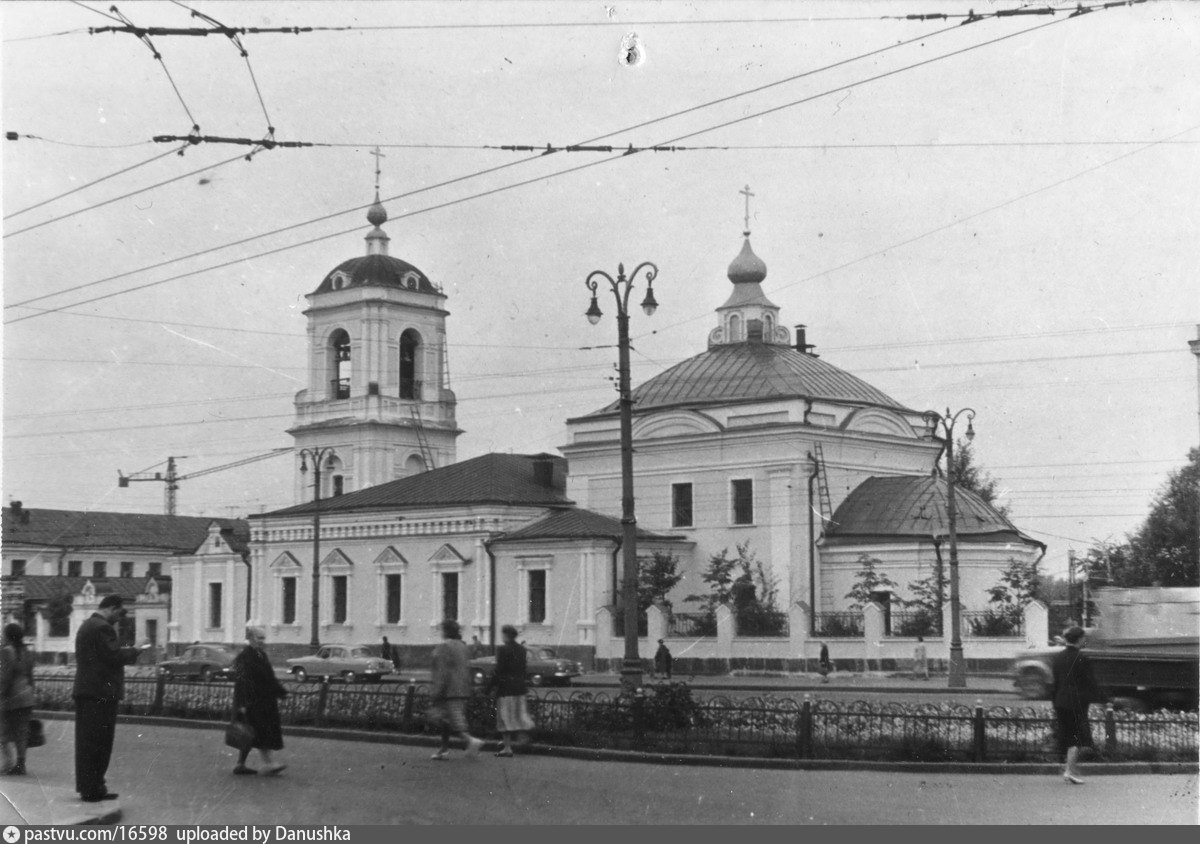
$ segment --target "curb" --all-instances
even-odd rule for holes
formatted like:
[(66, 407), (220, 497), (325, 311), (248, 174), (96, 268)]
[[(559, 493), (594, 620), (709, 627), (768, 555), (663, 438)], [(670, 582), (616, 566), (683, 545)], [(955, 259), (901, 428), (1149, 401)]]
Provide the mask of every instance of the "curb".
[[(984, 762), (922, 762), (785, 758), (664, 753), (537, 744), (530, 744), (519, 755), (555, 756), (585, 760), (705, 767), (848, 771), (853, 770), (907, 773), (1021, 774), (1050, 776), (1062, 773), (1059, 763)], [(435, 747), (440, 745), (440, 737), (324, 727), (286, 726), (286, 733), (298, 737), (418, 747)], [(1200, 760), (1185, 762), (1085, 762), (1087, 774), (1108, 775), (1200, 773)], [(225, 722), (150, 716), (121, 715), (118, 722), (217, 731), (224, 730)], [(50, 711), (38, 715), (51, 720), (73, 720), (72, 712)], [(484, 739), (486, 745), (497, 744), (496, 739)]]

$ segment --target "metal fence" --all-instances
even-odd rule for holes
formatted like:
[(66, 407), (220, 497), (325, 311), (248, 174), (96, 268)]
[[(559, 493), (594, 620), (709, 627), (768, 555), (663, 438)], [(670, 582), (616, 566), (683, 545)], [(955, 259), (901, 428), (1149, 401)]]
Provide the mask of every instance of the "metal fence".
[[(1061, 761), (1056, 749), (1054, 716), (1048, 706), (994, 707), (800, 699), (770, 696), (734, 700), (720, 696), (697, 702), (683, 683), (648, 686), (644, 694), (633, 696), (551, 691), (528, 699), (538, 742), (568, 746), (635, 749), (661, 752), (784, 758), (934, 761)], [(436, 732), (427, 685), (419, 683), (362, 685), (320, 683), (288, 684), (289, 694), (280, 704), (284, 725), (311, 725), (415, 734)], [(1195, 712), (1128, 713), (1093, 705), (1090, 714), (1100, 756), (1110, 760), (1195, 761), (1200, 750), (1200, 723)], [(128, 678), (122, 713), (216, 720), (231, 717), (232, 684)], [(38, 709), (72, 710), (71, 677), (50, 677), (37, 681)], [(479, 735), (494, 734), (495, 710), (492, 698), (477, 693), (466, 707), (470, 728)]]
[(887, 635), (895, 637), (942, 636), (942, 621), (940, 613), (924, 610), (906, 610), (904, 611), (892, 611), (887, 615), (888, 625)]
[(761, 637), (768, 638), (789, 636), (789, 619), (787, 613), (778, 611), (758, 611), (756, 612), (740, 612), (735, 615), (735, 635), (739, 637)]
[(717, 622), (715, 614), (709, 613), (670, 613), (668, 620), (668, 638), (711, 638), (717, 636)]
[(813, 634), (817, 636), (850, 638), (863, 636), (863, 617), (861, 612), (820, 612), (813, 614)]
[[(618, 637), (623, 637), (625, 629), (625, 621), (624, 610), (618, 607), (614, 609), (612, 617), (613, 625), (613, 636)], [(638, 637), (646, 637), (648, 634), (648, 617), (646, 612), (643, 611), (638, 613)]]
[(966, 635), (981, 637), (1024, 637), (1024, 618), (1023, 613), (1013, 614), (990, 610), (961, 612), (962, 633)]

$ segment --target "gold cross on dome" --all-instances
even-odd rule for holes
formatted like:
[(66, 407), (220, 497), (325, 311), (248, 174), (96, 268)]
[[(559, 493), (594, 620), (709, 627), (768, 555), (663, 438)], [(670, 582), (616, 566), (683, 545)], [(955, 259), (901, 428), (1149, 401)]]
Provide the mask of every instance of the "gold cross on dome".
[(751, 192), (751, 190), (747, 184), (739, 193), (745, 197), (745, 216), (744, 229), (747, 236), (749, 235), (749, 216), (750, 198), (756, 195)]
[(375, 173), (375, 189), (377, 193), (379, 190), (380, 172), (380, 159), (387, 156), (381, 152), (378, 146), (369, 154), (376, 158)]

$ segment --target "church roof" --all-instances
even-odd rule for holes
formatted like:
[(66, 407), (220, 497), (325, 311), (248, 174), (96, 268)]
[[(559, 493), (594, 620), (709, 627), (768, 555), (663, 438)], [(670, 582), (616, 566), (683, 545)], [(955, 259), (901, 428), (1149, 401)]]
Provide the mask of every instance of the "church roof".
[[(355, 287), (391, 287), (441, 295), (441, 291), (434, 285), (422, 271), (407, 262), (386, 254), (369, 254), (344, 261), (327, 274), (315, 292), (317, 294), (330, 292), (336, 289)], [(335, 287), (335, 280), (340, 281), (340, 287)]]
[[(367, 509), (491, 504), (556, 507), (567, 506), (572, 503), (565, 495), (565, 458), (547, 454), (530, 455), (490, 453), (478, 457), (320, 501), (321, 513), (342, 512)], [(266, 516), (287, 516), (313, 513), (313, 501), (264, 514)]]
[(235, 552), (246, 551), (249, 541), (249, 524), (242, 520), (206, 517), (173, 516), (153, 514), (23, 508), (16, 516), (10, 506), (3, 509), (3, 543), (54, 547), (148, 549), (180, 554), (192, 554), (206, 541), (210, 524), (220, 523), (223, 537)]
[[(542, 539), (604, 539), (620, 541), (623, 536), (623, 527), (620, 520), (590, 510), (573, 508), (552, 513), (517, 530), (507, 533), (496, 541), (500, 542)], [(640, 540), (661, 540), (679, 539), (683, 537), (659, 534), (638, 528), (637, 535)]]
[[(812, 355), (803, 353), (793, 347), (760, 343), (736, 343), (717, 346), (680, 363), (640, 385), (633, 392), (635, 410), (639, 412), (657, 409), (797, 398), (811, 398), (850, 404), (908, 410), (886, 394), (862, 380)], [(620, 405), (615, 402), (590, 415), (597, 416), (616, 412)]]
[(161, 594), (169, 594), (171, 590), (171, 577), (96, 578), (43, 575), (24, 575), (21, 579), (23, 590), (23, 597), (27, 600), (49, 600), (63, 593), (78, 595), (89, 580), (93, 583), (97, 595), (118, 594), (127, 602), (132, 603), (145, 592), (149, 581), (156, 580)]
[[(870, 477), (852, 491), (837, 509), (825, 531), (825, 544), (838, 544), (839, 540), (906, 537), (923, 538), (948, 536), (947, 483), (943, 478), (928, 476)], [(957, 537), (975, 540), (1019, 541), (1045, 548), (1044, 544), (1023, 534), (1009, 520), (971, 491), (956, 486), (955, 493)]]

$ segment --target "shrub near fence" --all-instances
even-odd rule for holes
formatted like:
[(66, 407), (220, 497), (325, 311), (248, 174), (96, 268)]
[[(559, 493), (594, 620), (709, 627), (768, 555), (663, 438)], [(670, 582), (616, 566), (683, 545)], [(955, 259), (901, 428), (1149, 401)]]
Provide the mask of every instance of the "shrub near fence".
[[(719, 696), (698, 702), (684, 683), (648, 685), (643, 694), (631, 696), (552, 691), (528, 699), (537, 742), (565, 746), (629, 749), (670, 753), (789, 758), (948, 762), (959, 761), (1057, 762), (1053, 716), (1049, 707), (973, 707), (960, 705), (818, 700), (771, 696), (733, 700)], [(357, 685), (305, 683), (289, 685), (289, 695), (281, 701), (282, 723), (417, 734), (439, 731), (431, 716), (428, 685), (392, 683)], [(1196, 761), (1200, 748), (1200, 722), (1195, 712), (1124, 713), (1093, 706), (1090, 714), (1097, 745), (1103, 759), (1125, 761)], [(231, 717), (232, 684), (129, 678), (120, 710), (123, 714), (156, 715), (219, 721)], [(50, 677), (37, 680), (38, 709), (73, 710), (70, 677)], [(495, 701), (478, 693), (468, 703), (467, 718), (473, 733), (494, 735)]]

